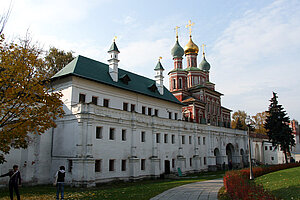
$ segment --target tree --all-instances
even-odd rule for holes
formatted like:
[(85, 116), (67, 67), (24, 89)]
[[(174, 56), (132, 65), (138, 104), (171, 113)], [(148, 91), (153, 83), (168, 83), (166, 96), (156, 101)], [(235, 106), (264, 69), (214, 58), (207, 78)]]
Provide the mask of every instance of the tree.
[(286, 163), (288, 163), (287, 158), (287, 154), (290, 153), (290, 148), (295, 145), (295, 141), (292, 132), (291, 128), (289, 126), (289, 118), (283, 108), (282, 105), (279, 105), (277, 100), (277, 96), (275, 92), (273, 92), (273, 97), (271, 98), (269, 108), (267, 112), (267, 116), (265, 126), (266, 131), (270, 141), (276, 148), (280, 147), (280, 149), (284, 152), (285, 156)]
[(246, 130), (247, 130), (247, 127), (245, 122), (246, 116), (247, 118), (247, 113), (244, 111), (239, 110), (235, 112), (234, 112), (232, 116), (232, 118), (231, 125), (233, 129)]
[(266, 120), (267, 114), (267, 112), (261, 112), (263, 113), (258, 113), (254, 116), (252, 116), (252, 119), (255, 130), (254, 129), (255, 133), (263, 134), (267, 135), (266, 130), (264, 126)]
[(33, 46), (27, 45), (23, 46), (13, 43), (9, 43), (4, 42), (4, 36), (1, 34), (0, 45), (0, 163), (5, 162), (5, 154), (8, 154), (11, 148), (26, 148), (29, 140), (29, 133), (42, 134), (48, 129), (56, 126), (55, 121), (58, 117), (62, 117), (64, 112), (62, 107), (63, 103), (60, 99), (62, 95), (60, 92), (54, 92), (54, 88), (50, 87), (49, 81), (44, 78), (46, 76), (45, 71), (40, 70), (45, 64), (45, 62), (41, 56), (41, 51)]
[(11, 1), (8, 9), (6, 13), (7, 14), (4, 14), (0, 15), (0, 35), (1, 35), (8, 20), (9, 16), (11, 12), (12, 7), (12, 3)]
[(43, 69), (46, 73), (47, 71), (47, 77), (45, 78), (50, 78), (54, 75), (74, 59), (72, 52), (73, 51), (65, 52), (64, 50), (60, 50), (54, 47), (50, 47), (49, 52), (47, 52), (47, 54), (45, 58), (46, 64)]

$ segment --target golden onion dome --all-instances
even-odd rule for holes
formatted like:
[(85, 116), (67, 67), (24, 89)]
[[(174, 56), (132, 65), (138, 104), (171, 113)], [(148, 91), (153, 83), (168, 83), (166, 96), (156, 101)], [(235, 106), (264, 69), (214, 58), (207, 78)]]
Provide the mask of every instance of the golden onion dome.
[(190, 38), (188, 42), (184, 48), (184, 52), (186, 55), (191, 54), (193, 53), (198, 54), (199, 50), (198, 46), (193, 42), (191, 36), (190, 37)]

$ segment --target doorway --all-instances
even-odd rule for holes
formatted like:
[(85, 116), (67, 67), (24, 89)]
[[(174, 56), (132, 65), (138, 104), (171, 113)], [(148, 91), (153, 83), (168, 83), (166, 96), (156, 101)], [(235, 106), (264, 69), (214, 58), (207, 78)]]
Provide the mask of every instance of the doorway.
[(165, 160), (165, 174), (170, 174), (170, 161), (169, 160)]

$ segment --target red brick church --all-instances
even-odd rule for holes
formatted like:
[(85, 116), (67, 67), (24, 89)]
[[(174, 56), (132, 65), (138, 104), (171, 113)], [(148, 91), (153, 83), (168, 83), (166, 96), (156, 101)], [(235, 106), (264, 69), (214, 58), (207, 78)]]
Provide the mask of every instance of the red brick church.
[[(190, 33), (190, 38), (184, 49), (180, 45), (178, 39), (178, 33), (176, 37), (176, 42), (171, 51), (174, 62), (174, 69), (168, 73), (169, 76), (170, 90), (176, 98), (184, 104), (182, 110), (184, 120), (204, 124), (208, 124), (216, 126), (230, 127), (231, 116), (230, 115), (231, 110), (226, 108), (221, 105), (221, 96), (224, 95), (215, 90), (215, 83), (210, 82), (209, 75), (210, 66), (205, 57), (204, 49), (203, 47), (202, 60), (198, 67), (197, 62), (197, 58), (199, 50), (198, 46), (192, 41), (191, 30)], [(186, 68), (183, 68), (183, 58), (184, 54), (186, 58), (187, 64)]]

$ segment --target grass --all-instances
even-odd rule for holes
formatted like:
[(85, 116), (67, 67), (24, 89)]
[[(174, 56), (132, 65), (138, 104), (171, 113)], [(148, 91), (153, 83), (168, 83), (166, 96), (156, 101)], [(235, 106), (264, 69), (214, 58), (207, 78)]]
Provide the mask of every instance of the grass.
[(255, 179), (255, 183), (263, 185), (264, 189), (269, 190), (272, 194), (281, 199), (288, 200), (292, 200), (290, 199), (297, 200), (295, 199), (300, 200), (300, 167), (294, 167), (296, 168), (285, 169), (287, 170), (282, 170), (264, 175)]
[[(120, 199), (125, 200), (130, 200), (134, 199), (143, 200), (147, 200), (159, 194), (168, 189), (182, 185), (191, 183), (219, 178), (222, 178), (224, 175), (224, 171), (220, 171), (218, 172), (210, 172), (195, 174), (193, 174), (178, 180), (146, 180), (135, 182), (120, 182), (116, 183), (104, 184), (100, 186), (92, 188), (79, 188), (65, 187), (65, 199), (95, 200), (100, 199), (111, 199), (116, 200)], [(21, 199), (31, 200), (54, 199), (56, 190), (53, 186), (47, 185), (42, 186), (38, 186), (24, 187), (20, 188), (20, 192), (22, 195)], [(8, 189), (0, 189), (0, 200), (9, 200)]]

